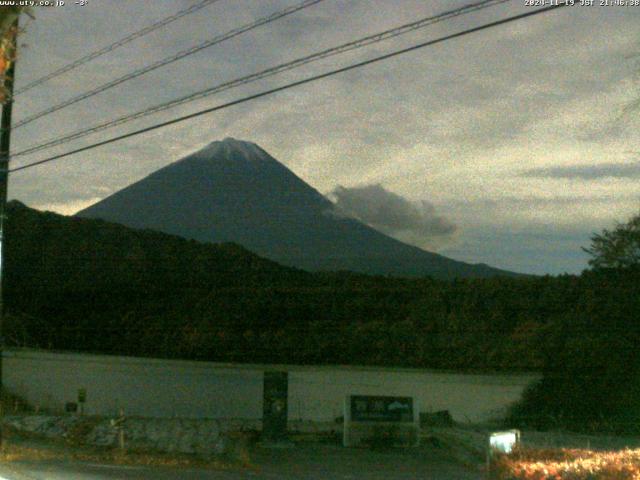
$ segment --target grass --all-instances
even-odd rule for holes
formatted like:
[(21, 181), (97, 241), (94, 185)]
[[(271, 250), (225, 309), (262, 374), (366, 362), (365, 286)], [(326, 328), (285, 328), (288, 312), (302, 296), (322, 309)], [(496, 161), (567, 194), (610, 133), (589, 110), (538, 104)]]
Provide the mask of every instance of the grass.
[(82, 445), (75, 439), (51, 439), (32, 433), (19, 432), (5, 427), (4, 436), (4, 443), (0, 452), (0, 462), (33, 461), (75, 461), (119, 465), (155, 466), (181, 468), (227, 469), (239, 466), (246, 467), (251, 467), (248, 453), (242, 447), (239, 452), (233, 452), (229, 455), (205, 457), (196, 455), (128, 449), (122, 450), (111, 447), (99, 447)]
[[(584, 435), (564, 431), (544, 432), (523, 431), (524, 447), (512, 455), (500, 457), (492, 466), (490, 478), (495, 480), (640, 480), (640, 438), (605, 435)], [(423, 433), (422, 444), (438, 450), (441, 454), (460, 464), (484, 469), (489, 433), (495, 429), (485, 426), (459, 426), (450, 428), (438, 427), (424, 428)]]
[(78, 461), (96, 463), (120, 465), (134, 465), (172, 467), (176, 468), (181, 467), (215, 469), (227, 469), (237, 465), (220, 459), (208, 460), (187, 455), (169, 454), (159, 454), (151, 452), (122, 451), (113, 449), (100, 451), (64, 451), (32, 446), (8, 444), (0, 452), (0, 462), (33, 461), (49, 461), (53, 460), (64, 461)]
[(453, 427), (434, 427), (423, 430), (421, 444), (432, 448), (438, 451), (441, 456), (459, 464), (469, 467), (475, 467), (483, 463), (486, 458), (486, 433), (467, 428)]

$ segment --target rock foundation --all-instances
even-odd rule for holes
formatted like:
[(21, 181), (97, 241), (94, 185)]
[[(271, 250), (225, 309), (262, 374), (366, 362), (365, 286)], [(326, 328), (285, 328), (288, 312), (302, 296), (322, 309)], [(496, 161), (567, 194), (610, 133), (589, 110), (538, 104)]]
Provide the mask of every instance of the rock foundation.
[[(127, 449), (146, 450), (173, 453), (202, 454), (224, 454), (240, 438), (249, 436), (250, 432), (257, 432), (261, 427), (261, 422), (257, 420), (182, 419), (174, 418), (147, 418), (133, 417), (124, 419), (123, 425), (125, 444)], [(30, 415), (26, 416), (4, 416), (4, 424), (19, 431), (38, 434), (50, 438), (61, 438), (89, 445), (109, 447), (118, 445), (118, 428), (112, 424), (112, 419), (100, 417)]]

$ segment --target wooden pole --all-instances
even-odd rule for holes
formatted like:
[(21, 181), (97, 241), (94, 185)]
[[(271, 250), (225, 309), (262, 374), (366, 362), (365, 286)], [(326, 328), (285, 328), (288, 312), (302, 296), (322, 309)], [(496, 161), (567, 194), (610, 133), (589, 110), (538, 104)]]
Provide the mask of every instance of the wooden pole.
[[(5, 246), (4, 229), (8, 188), (9, 164), (12, 108), (13, 104), (13, 92), (16, 63), (15, 59), (17, 46), (16, 41), (19, 22), (17, 17), (12, 24), (10, 32), (10, 47), (7, 55), (11, 60), (11, 65), (5, 74), (4, 85), (6, 98), (2, 108), (2, 114), (0, 122), (0, 395), (4, 396), (3, 361), (4, 341), (2, 329), (4, 318), (4, 288), (3, 290), (5, 264), (4, 253)], [(3, 421), (2, 415), (5, 409), (0, 408), (0, 447), (4, 446)]]

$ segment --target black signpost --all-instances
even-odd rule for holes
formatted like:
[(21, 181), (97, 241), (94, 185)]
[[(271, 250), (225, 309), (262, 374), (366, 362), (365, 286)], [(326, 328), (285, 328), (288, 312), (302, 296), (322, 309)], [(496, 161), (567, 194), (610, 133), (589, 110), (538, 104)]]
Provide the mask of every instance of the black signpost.
[(288, 372), (270, 371), (264, 372), (263, 397), (263, 419), (262, 440), (266, 443), (282, 443), (287, 441), (288, 399)]
[(84, 405), (86, 402), (87, 395), (86, 388), (81, 388), (79, 389), (78, 390), (78, 398), (77, 398), (80, 410), (80, 415), (84, 414)]

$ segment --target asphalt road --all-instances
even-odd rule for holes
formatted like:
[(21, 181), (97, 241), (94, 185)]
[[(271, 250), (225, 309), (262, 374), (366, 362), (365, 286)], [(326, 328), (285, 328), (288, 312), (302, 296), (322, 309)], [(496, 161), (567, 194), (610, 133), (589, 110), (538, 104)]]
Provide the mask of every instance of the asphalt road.
[(215, 470), (183, 469), (160, 467), (110, 465), (63, 461), (20, 461), (0, 466), (0, 476), (7, 480), (108, 480), (123, 479), (146, 480), (251, 480), (257, 479), (278, 480), (323, 480), (327, 479), (408, 480), (424, 479), (445, 480), (479, 480), (484, 477), (479, 469), (467, 468), (435, 456), (427, 448), (403, 452), (375, 452), (330, 446), (314, 446), (316, 447), (261, 451), (254, 459), (254, 467), (243, 469)]
[[(162, 480), (175, 480), (179, 479), (192, 480), (232, 480), (257, 479), (257, 475), (248, 472), (234, 471), (187, 470), (170, 468), (131, 466), (120, 466), (84, 463), (56, 462), (49, 461), (45, 462), (19, 462), (0, 468), (2, 480), (105, 480), (126, 479), (149, 480), (153, 479)], [(266, 478), (279, 478), (277, 477), (262, 477)]]
[(321, 468), (314, 471), (277, 471), (261, 469), (253, 470), (233, 471), (190, 470), (154, 467), (115, 466), (94, 464), (48, 462), (35, 464), (17, 464), (7, 468), (2, 468), (2, 478), (8, 480), (108, 480), (123, 479), (146, 480), (250, 480), (260, 479), (273, 480), (323, 480), (330, 479), (413, 480), (417, 479), (452, 480), (480, 480), (482, 475), (462, 469), (437, 467), (427, 470), (386, 472), (376, 471), (343, 473), (333, 472), (325, 468)]

